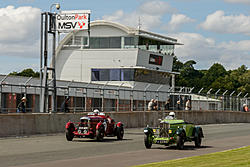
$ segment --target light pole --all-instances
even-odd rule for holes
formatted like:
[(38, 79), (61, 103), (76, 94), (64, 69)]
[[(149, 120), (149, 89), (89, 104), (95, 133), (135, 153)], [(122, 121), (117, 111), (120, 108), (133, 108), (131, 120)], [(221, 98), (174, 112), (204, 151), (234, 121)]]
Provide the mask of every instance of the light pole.
[[(40, 112), (47, 112), (48, 100), (48, 90), (47, 75), (47, 71), (50, 70), (52, 71), (53, 89), (53, 96), (52, 101), (53, 111), (55, 112), (57, 111), (56, 96), (56, 72), (55, 68), (56, 40), (56, 25), (55, 21), (56, 13), (51, 13), (53, 5), (54, 6), (56, 6), (57, 11), (58, 10), (60, 9), (60, 5), (59, 3), (55, 3), (50, 6), (50, 12), (45, 12), (41, 14), (41, 36), (40, 65), (40, 81), (41, 85), (40, 104)], [(52, 52), (52, 67), (50, 68), (47, 67), (48, 51), (48, 35), (49, 33), (53, 35)]]
[(58, 3), (53, 3), (52, 5), (51, 3), (50, 9), (50, 13), (52, 11), (52, 7), (55, 6), (56, 6), (56, 9), (59, 10), (60, 8), (60, 4)]

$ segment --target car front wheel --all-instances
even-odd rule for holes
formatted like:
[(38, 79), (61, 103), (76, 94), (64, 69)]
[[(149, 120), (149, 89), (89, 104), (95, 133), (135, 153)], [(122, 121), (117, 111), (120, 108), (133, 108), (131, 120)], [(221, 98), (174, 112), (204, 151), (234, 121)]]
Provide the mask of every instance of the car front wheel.
[(121, 127), (117, 127), (117, 138), (118, 140), (122, 140), (124, 135), (124, 129)]
[(73, 132), (69, 129), (66, 129), (66, 137), (67, 141), (72, 141), (74, 137), (74, 136)]
[(197, 138), (196, 136), (194, 140), (195, 144), (195, 147), (199, 148), (200, 146), (201, 148), (202, 136), (201, 131), (199, 131)]
[(144, 143), (146, 148), (149, 149), (150, 149), (152, 145), (152, 141), (150, 140), (150, 136), (149, 135), (145, 135), (144, 138)]
[(184, 134), (183, 133), (178, 136), (177, 137), (177, 141), (176, 144), (177, 142), (177, 147), (180, 151), (181, 150), (184, 148)]

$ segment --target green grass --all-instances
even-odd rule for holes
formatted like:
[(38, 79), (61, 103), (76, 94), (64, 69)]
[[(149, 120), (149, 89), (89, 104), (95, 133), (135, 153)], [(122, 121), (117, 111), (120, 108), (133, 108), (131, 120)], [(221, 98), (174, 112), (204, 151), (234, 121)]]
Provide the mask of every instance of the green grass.
[(203, 155), (174, 160), (165, 161), (156, 163), (152, 163), (143, 165), (135, 166), (138, 167), (250, 167), (250, 146), (246, 147), (231, 150), (227, 151), (220, 152)]

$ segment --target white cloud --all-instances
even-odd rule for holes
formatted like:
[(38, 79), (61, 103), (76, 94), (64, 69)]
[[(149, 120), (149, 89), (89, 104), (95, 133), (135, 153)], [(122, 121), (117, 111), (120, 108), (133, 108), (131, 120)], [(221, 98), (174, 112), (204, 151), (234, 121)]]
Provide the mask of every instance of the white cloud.
[(197, 61), (196, 68), (201, 69), (207, 69), (215, 63), (219, 63), (223, 65), (226, 69), (234, 69), (239, 67), (244, 64), (249, 67), (250, 63), (250, 47), (246, 47), (250, 45), (250, 40), (235, 42), (229, 41), (231, 42), (224, 42), (216, 44), (215, 40), (210, 38), (206, 38), (199, 34), (193, 33), (180, 33), (178, 34), (172, 34), (171, 36), (178, 39), (178, 42), (185, 44), (177, 47), (176, 45), (176, 55), (178, 59), (184, 62), (192, 59)]
[(224, 11), (216, 11), (216, 12), (207, 16), (206, 20), (202, 23), (201, 22), (200, 27), (206, 30), (215, 32), (220, 33), (227, 33), (234, 34), (239, 33), (243, 34), (250, 35), (250, 16), (246, 16), (242, 14), (238, 15), (233, 15), (225, 16)]
[(14, 8), (14, 6), (8, 6), (5, 8), (0, 8), (0, 18), (1, 22), (0, 37), (0, 56), (3, 55), (14, 56), (33, 57), (39, 54), (39, 49), (40, 25), (40, 17), (41, 13), (40, 9), (36, 8), (28, 7), (24, 7)]
[(141, 13), (146, 13), (152, 15), (161, 15), (167, 13), (175, 13), (177, 10), (169, 5), (168, 3), (163, 1), (158, 0), (154, 0), (152, 1), (147, 1), (139, 7), (140, 14)]
[(224, 2), (233, 3), (239, 3), (246, 4), (250, 4), (250, 0), (224, 0)]
[(168, 3), (163, 1), (156, 0), (154, 1), (147, 1), (144, 3), (133, 12), (131, 13), (124, 13), (124, 11), (123, 10), (119, 10), (115, 12), (111, 15), (107, 15), (103, 16), (103, 19), (112, 21), (119, 22), (125, 25), (136, 27), (138, 26), (139, 19), (140, 17), (141, 28), (147, 30), (156, 27), (160, 26), (162, 23), (161, 18), (162, 20), (163, 15), (168, 13), (172, 13), (176, 11), (176, 9), (172, 8)]
[(177, 31), (180, 26), (184, 24), (194, 22), (195, 20), (186, 16), (187, 15), (179, 14), (173, 14), (170, 21), (166, 27), (164, 29), (168, 30), (169, 31)]

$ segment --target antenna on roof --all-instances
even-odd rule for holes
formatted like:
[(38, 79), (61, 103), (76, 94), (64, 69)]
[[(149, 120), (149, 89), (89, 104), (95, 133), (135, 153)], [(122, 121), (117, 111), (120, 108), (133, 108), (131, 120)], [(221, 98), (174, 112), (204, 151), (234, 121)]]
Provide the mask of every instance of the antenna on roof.
[(142, 29), (141, 28), (141, 22), (140, 17), (139, 15), (138, 22), (138, 30)]

